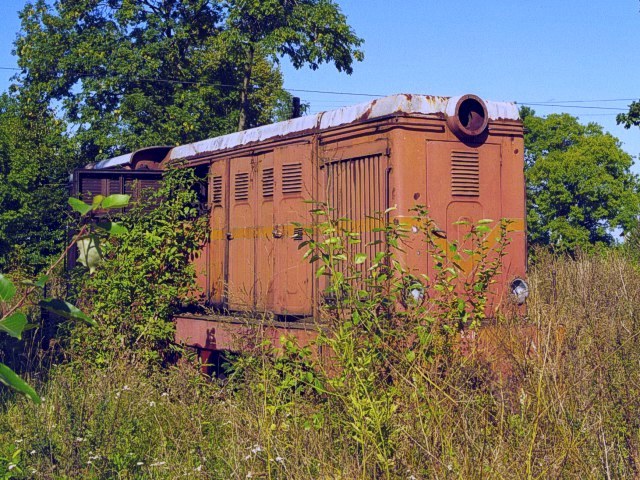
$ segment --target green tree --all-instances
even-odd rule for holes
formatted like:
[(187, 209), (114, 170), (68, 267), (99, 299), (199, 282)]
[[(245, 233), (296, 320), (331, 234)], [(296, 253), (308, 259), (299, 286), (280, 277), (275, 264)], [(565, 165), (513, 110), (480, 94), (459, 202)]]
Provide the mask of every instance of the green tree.
[[(144, 146), (182, 144), (233, 131), (238, 122), (242, 71), (233, 52), (220, 35), (226, 29), (223, 2), (207, 0), (36, 0), (27, 3), (21, 13), (22, 29), (15, 44), (15, 49), (22, 72), (19, 76), (26, 101), (60, 105), (62, 113), (79, 145), (85, 162), (108, 157)], [(247, 126), (253, 126), (271, 121), (274, 110), (286, 96), (282, 89), (282, 77), (278, 68), (262, 55), (256, 55)]]
[(224, 40), (240, 59), (242, 71), (241, 106), (238, 127), (239, 131), (247, 128), (250, 116), (250, 98), (255, 75), (256, 60), (265, 56), (277, 62), (282, 57), (288, 57), (296, 69), (307, 65), (314, 70), (318, 68), (320, 64), (332, 62), (338, 70), (351, 74), (353, 61), (362, 61), (364, 55), (359, 48), (363, 42), (354, 32), (347, 22), (338, 5), (331, 0), (229, 0), (225, 2), (227, 28), (223, 35)]
[(37, 109), (3, 93), (0, 97), (0, 269), (5, 271), (20, 265), (34, 272), (47, 265), (52, 256), (59, 253), (66, 241), (65, 225), (67, 218), (67, 206), (69, 171), (78, 165), (73, 162), (73, 145), (65, 135), (65, 126), (49, 108)]
[(533, 110), (524, 107), (521, 112), (525, 127), (525, 169), (527, 184), (527, 200), (529, 239), (532, 244), (550, 245), (560, 251), (574, 251), (578, 248), (588, 249), (595, 245), (610, 245), (614, 243), (613, 233), (615, 229), (629, 230), (635, 223), (635, 218), (640, 212), (639, 182), (637, 176), (629, 172), (633, 162), (632, 157), (622, 150), (619, 140), (603, 130), (601, 126), (594, 123), (583, 125), (574, 117), (568, 114), (552, 114), (545, 118), (537, 116)]

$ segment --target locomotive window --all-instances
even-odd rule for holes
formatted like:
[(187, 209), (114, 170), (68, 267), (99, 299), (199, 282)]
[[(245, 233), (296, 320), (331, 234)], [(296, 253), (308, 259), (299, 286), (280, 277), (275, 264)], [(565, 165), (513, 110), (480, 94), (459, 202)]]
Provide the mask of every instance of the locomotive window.
[(282, 192), (286, 194), (297, 193), (302, 193), (302, 163), (295, 163), (293, 164), (284, 164), (282, 167)]
[(249, 196), (249, 173), (235, 173), (235, 201), (244, 201), (248, 200)]
[(274, 193), (274, 171), (273, 167), (263, 169), (262, 183), (262, 187), (263, 197), (273, 197)]

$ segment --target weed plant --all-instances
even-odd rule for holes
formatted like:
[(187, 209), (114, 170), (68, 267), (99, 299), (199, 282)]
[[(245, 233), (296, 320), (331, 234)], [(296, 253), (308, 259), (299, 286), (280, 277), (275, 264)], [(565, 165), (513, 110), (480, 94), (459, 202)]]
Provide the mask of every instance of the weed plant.
[[(7, 393), (0, 413), (0, 474), (7, 478), (232, 478), (308, 479), (308, 478), (354, 479), (354, 478), (638, 478), (640, 421), (640, 282), (637, 264), (620, 252), (562, 258), (538, 252), (536, 265), (531, 270), (527, 317), (501, 317), (490, 323), (482, 317), (491, 295), (473, 287), (480, 280), (487, 288), (499, 272), (499, 252), (488, 252), (478, 271), (486, 274), (467, 277), (467, 287), (414, 293), (428, 280), (410, 275), (396, 258), (404, 233), (398, 227), (382, 227), (390, 241), (373, 259), (363, 259), (357, 237), (326, 216), (320, 227), (324, 235), (312, 236), (305, 246), (310, 258), (327, 265), (321, 275), (329, 299), (318, 347), (299, 346), (292, 339), (283, 339), (281, 346), (265, 340), (257, 329), (252, 350), (236, 359), (224, 382), (204, 376), (190, 361), (150, 373), (137, 364), (141, 359), (127, 354), (114, 354), (107, 365), (88, 363), (78, 353), (70, 353), (70, 362), (53, 368), (46, 383), (37, 386), (45, 400), (41, 406)], [(475, 329), (481, 339), (483, 332), (497, 331), (502, 365), (507, 358), (509, 369), (500, 370), (479, 348), (461, 347), (460, 332)], [(449, 277), (461, 273), (444, 260), (456, 261), (455, 254), (442, 256), (441, 273), (446, 286)], [(473, 253), (480, 259), (483, 235), (478, 231)], [(457, 308), (457, 298), (469, 298), (469, 287), (477, 295)]]

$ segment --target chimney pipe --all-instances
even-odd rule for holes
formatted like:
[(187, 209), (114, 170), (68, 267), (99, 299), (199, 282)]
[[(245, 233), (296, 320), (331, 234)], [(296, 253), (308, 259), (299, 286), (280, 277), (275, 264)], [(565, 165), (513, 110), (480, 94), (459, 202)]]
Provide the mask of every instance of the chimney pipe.
[(292, 97), (292, 114), (291, 118), (297, 118), (301, 116), (301, 101), (299, 97)]

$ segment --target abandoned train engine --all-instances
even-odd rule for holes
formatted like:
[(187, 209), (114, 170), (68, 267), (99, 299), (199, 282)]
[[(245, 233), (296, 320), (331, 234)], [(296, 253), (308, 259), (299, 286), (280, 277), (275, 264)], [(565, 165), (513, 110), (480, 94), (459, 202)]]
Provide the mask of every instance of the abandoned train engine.
[[(268, 312), (274, 319), (265, 330), (277, 342), (282, 333), (294, 334), (303, 344), (314, 337), (322, 286), (313, 271), (318, 267), (303, 259), (299, 246), (304, 236), (301, 227), (314, 224), (307, 199), (327, 203), (339, 217), (347, 218), (360, 227), (363, 245), (382, 235), (367, 227), (367, 218), (392, 206), (391, 219), (410, 222), (415, 204), (425, 205), (445, 242), (462, 241), (466, 230), (461, 221), (474, 223), (481, 219), (507, 219), (510, 223), (510, 238), (491, 308), (496, 309), (514, 293), (521, 302), (528, 290), (525, 280), (526, 260), (525, 203), (523, 127), (515, 103), (487, 102), (473, 95), (442, 97), (402, 94), (176, 147), (152, 147), (101, 162), (74, 173), (74, 194), (90, 197), (95, 194), (132, 193), (132, 182), (137, 179), (152, 187), (172, 162), (200, 170), (209, 182), (204, 196), (210, 217), (210, 238), (196, 262), (198, 286), (204, 302), (225, 315), (184, 315), (177, 317), (177, 340), (205, 351), (234, 350), (234, 340), (250, 322), (242, 312)], [(428, 273), (434, 267), (410, 234), (401, 260), (414, 271)], [(372, 257), (381, 246), (370, 245), (367, 252)]]

